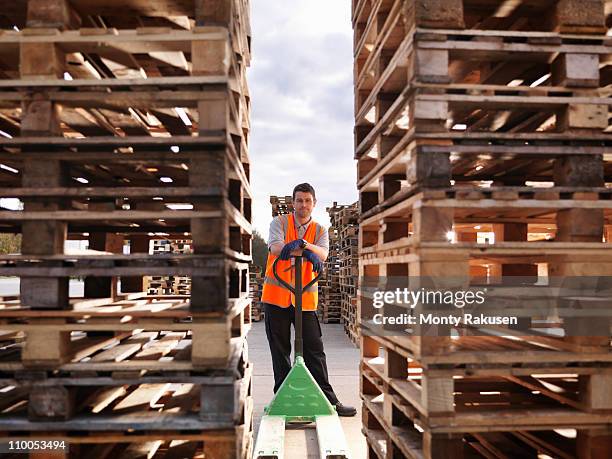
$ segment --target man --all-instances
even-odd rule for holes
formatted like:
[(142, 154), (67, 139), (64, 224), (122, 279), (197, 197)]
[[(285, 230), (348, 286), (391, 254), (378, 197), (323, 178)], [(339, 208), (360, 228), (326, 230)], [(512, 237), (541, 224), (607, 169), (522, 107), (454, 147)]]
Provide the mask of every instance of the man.
[[(316, 203), (315, 192), (311, 184), (303, 183), (296, 186), (293, 191), (294, 214), (277, 216), (271, 223), (268, 245), (269, 251), (262, 295), (262, 300), (264, 304), (266, 333), (271, 351), (275, 383), (274, 392), (278, 390), (291, 369), (290, 355), (291, 351), (291, 324), (296, 324), (292, 293), (276, 279), (272, 271), (272, 264), (277, 257), (281, 259), (277, 264), (277, 273), (289, 284), (294, 285), (293, 255), (300, 255), (304, 256), (302, 283), (304, 285), (311, 281), (322, 268), (322, 264), (328, 257), (329, 241), (326, 229), (312, 220), (311, 214)], [(302, 321), (304, 362), (323, 392), (340, 416), (353, 416), (357, 413), (355, 408), (341, 404), (328, 381), (328, 374), (320, 324), (316, 315), (318, 299), (317, 284), (304, 291), (302, 299), (303, 317)]]

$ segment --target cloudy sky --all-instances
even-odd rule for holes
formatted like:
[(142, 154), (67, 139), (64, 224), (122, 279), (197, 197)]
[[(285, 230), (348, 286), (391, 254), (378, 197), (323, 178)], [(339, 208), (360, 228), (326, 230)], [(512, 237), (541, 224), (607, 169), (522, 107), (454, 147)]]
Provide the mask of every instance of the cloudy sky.
[(293, 0), (289, 2), (274, 0), (253, 0), (251, 4), (252, 58), (248, 76), (252, 104), (250, 150), (252, 187), (254, 194), (254, 227), (267, 239), (271, 216), (270, 195), (290, 195), (295, 184), (306, 181), (312, 184), (316, 190), (318, 203), (314, 213), (314, 219), (328, 227), (329, 222), (325, 208), (336, 201), (340, 204), (349, 204), (357, 200), (355, 163), (353, 159), (353, 107), (352, 32), (350, 18), (350, 0)]

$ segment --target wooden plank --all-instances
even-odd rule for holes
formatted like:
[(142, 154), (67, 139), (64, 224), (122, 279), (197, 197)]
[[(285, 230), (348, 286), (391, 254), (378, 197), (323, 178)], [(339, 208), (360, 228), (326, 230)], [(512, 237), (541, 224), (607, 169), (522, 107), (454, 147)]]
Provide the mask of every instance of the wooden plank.
[(198, 398), (200, 390), (199, 386), (195, 384), (182, 384), (179, 388), (172, 393), (172, 398), (164, 402), (163, 410), (173, 412), (185, 412), (190, 410), (197, 405)]
[(78, 361), (84, 359), (99, 350), (111, 345), (116, 344), (122, 339), (131, 335), (131, 332), (124, 332), (122, 333), (115, 333), (115, 336), (111, 337), (94, 338), (92, 339), (88, 338), (80, 340), (73, 344), (71, 351), (72, 352), (71, 357), (72, 361)]
[(17, 387), (14, 385), (13, 389), (6, 391), (0, 401), (0, 412), (5, 413), (9, 413), (14, 410), (18, 408), (21, 403), (28, 398), (29, 388), (23, 387)]
[[(99, 268), (83, 266), (71, 267), (33, 267), (19, 267), (15, 268), (11, 267), (0, 267), (0, 275), (7, 276), (37, 277), (41, 278), (59, 276), (103, 276), (108, 274), (108, 267)], [(113, 273), (119, 276), (132, 276), (141, 274), (154, 275), (162, 275), (201, 276), (202, 278), (218, 276), (219, 272), (219, 267), (212, 265), (205, 267), (195, 267), (188, 265), (178, 266), (139, 267), (135, 266), (127, 267), (113, 267)]]
[[(136, 412), (119, 415), (75, 416), (67, 421), (56, 421), (48, 422), (44, 421), (30, 422), (18, 416), (3, 417), (0, 421), (0, 427), (6, 431), (27, 431), (32, 432), (65, 431), (87, 431), (92, 434), (96, 432), (108, 432), (110, 424), (115, 432), (122, 432), (131, 429), (135, 431), (161, 430), (162, 432), (152, 436), (158, 438), (164, 435), (163, 431), (176, 430), (216, 430), (229, 429), (235, 427), (227, 422), (200, 420), (197, 415), (181, 413), (147, 412)], [(180, 434), (174, 433), (170, 439), (180, 438)], [(202, 432), (197, 435), (206, 439), (206, 432)], [(115, 437), (114, 441), (121, 441)], [(194, 441), (198, 437), (192, 437)], [(122, 437), (125, 442), (126, 437)]]
[(216, 187), (167, 187), (160, 188), (148, 187), (131, 187), (118, 190), (116, 187), (88, 187), (86, 188), (66, 187), (40, 189), (34, 188), (0, 188), (0, 193), (2, 196), (19, 198), (28, 197), (39, 197), (43, 196), (50, 197), (115, 197), (118, 195), (129, 198), (153, 197), (182, 198), (213, 196), (218, 196), (222, 194), (222, 190)]
[(579, 403), (571, 398), (571, 393), (570, 396), (565, 396), (558, 386), (556, 387), (551, 387), (551, 385), (545, 381), (541, 381), (536, 378), (530, 377), (509, 377), (508, 379), (526, 387), (533, 391), (538, 391), (547, 396), (564, 404), (580, 409), (581, 407)]
[(580, 36), (569, 34), (553, 34), (545, 32), (536, 32), (480, 30), (471, 29), (464, 31), (453, 31), (451, 36), (446, 35), (443, 30), (430, 30), (424, 39), (417, 31), (416, 47), (424, 49), (448, 50), (451, 57), (466, 61), (479, 58), (483, 61), (502, 60), (516, 65), (516, 58), (528, 59), (533, 63), (548, 61), (558, 54), (573, 53), (585, 53), (599, 55), (605, 54), (606, 45), (605, 40), (601, 35), (590, 35)]
[(91, 361), (96, 362), (114, 362), (124, 360), (138, 351), (142, 347), (141, 344), (120, 344), (102, 352), (97, 354), (92, 357)]
[[(47, 433), (45, 438), (41, 433), (31, 432), (27, 439), (35, 439), (42, 440), (46, 439), (61, 440), (79, 445), (97, 443), (103, 444), (128, 443), (133, 440), (133, 436), (126, 432), (120, 432), (114, 431), (110, 432), (90, 431), (85, 434), (76, 432), (69, 434)], [(139, 435), (139, 440), (145, 441), (156, 440), (162, 440), (168, 442), (175, 441), (191, 441), (200, 442), (208, 438), (219, 439), (228, 439), (235, 438), (235, 433), (233, 428), (226, 428), (220, 429), (212, 429), (208, 431), (204, 431), (194, 434), (186, 434), (179, 431), (171, 432), (164, 432), (163, 429), (159, 432), (144, 432)]]
[[(120, 91), (119, 88), (112, 92), (99, 90), (81, 91), (74, 92), (51, 90), (46, 91), (47, 97), (50, 103), (59, 103), (67, 107), (90, 108), (114, 110), (131, 108), (135, 109), (170, 108), (177, 107), (196, 108), (199, 101), (217, 99), (222, 92), (217, 89), (207, 88), (196, 90), (155, 91), (151, 90), (139, 91)], [(0, 92), (0, 108), (11, 108), (23, 102), (33, 103), (32, 96), (27, 93)], [(586, 99), (586, 103), (593, 103), (598, 99)], [(575, 102), (580, 103), (580, 99)]]
[(54, 452), (46, 451), (33, 451), (29, 453), (29, 459), (61, 459), (63, 458), (68, 459), (68, 453), (63, 451), (52, 451)]
[(142, 384), (135, 390), (113, 407), (113, 411), (118, 412), (139, 409), (144, 407), (153, 408), (164, 394), (169, 388), (171, 384), (168, 383), (164, 384)]
[(175, 440), (170, 442), (167, 450), (163, 456), (162, 455), (163, 459), (181, 459), (194, 457), (199, 447), (199, 442), (191, 441), (179, 441)]
[[(61, 78), (48, 78), (43, 80), (35, 79), (30, 79), (29, 74), (24, 78), (12, 80), (0, 80), (0, 88), (48, 89), (57, 89), (62, 88), (74, 90), (79, 89), (95, 89), (100, 90), (105, 88), (114, 89), (121, 88), (126, 89), (137, 88), (141, 89), (150, 86), (156, 88), (162, 88), (169, 87), (172, 89), (178, 87), (200, 86), (211, 85), (223, 85), (228, 83), (228, 76), (213, 75), (178, 76), (156, 77), (144, 79), (139, 78), (111, 79), (96, 80), (86, 79), (78, 79), (68, 80)], [(218, 42), (225, 43), (223, 40)], [(2, 41), (0, 38), (0, 45)]]
[[(447, 103), (451, 109), (459, 104), (465, 109), (474, 108), (502, 109), (544, 107), (548, 109), (563, 108), (570, 102), (567, 97), (543, 96), (481, 95), (455, 94), (427, 94), (421, 93), (416, 96), (417, 101), (441, 103)], [(588, 127), (597, 128), (601, 127), (602, 112), (606, 110), (608, 105), (612, 104), (610, 100), (603, 97), (584, 97), (576, 96), (571, 98), (569, 127)]]
[(179, 0), (152, 1), (142, 0), (128, 0), (124, 2), (116, 0), (74, 0), (72, 2), (76, 10), (83, 14), (100, 15), (104, 16), (117, 17), (123, 16), (127, 14), (133, 14), (145, 16), (161, 17), (174, 16), (188, 16), (193, 17), (195, 13), (193, 1)]
[(168, 146), (200, 147), (213, 144), (225, 143), (226, 139), (224, 136), (214, 135), (208, 135), (188, 136), (184, 135), (168, 137), (140, 136), (130, 136), (116, 137), (94, 136), (83, 138), (53, 137), (49, 136), (37, 136), (21, 135), (23, 136), (11, 138), (0, 137), (0, 146), (33, 146), (47, 148), (59, 146), (84, 149), (90, 148), (97, 152), (97, 147), (111, 147), (115, 148), (122, 147), (151, 147)]
[(92, 413), (100, 413), (119, 398), (123, 398), (127, 393), (127, 388), (123, 385), (118, 387), (107, 387), (100, 390), (91, 395), (86, 401), (84, 405), (90, 409)]
[(133, 443), (129, 444), (127, 448), (119, 455), (119, 459), (150, 459), (154, 457), (163, 442), (160, 440), (141, 443)]
[(163, 337), (144, 346), (142, 350), (133, 357), (132, 361), (145, 360), (158, 360), (165, 356), (173, 350), (186, 335), (186, 333), (178, 331), (179, 332), (172, 332), (166, 333)]
[(42, 220), (47, 221), (51, 220), (70, 221), (97, 220), (155, 220), (162, 219), (171, 220), (197, 218), (217, 218), (223, 213), (218, 210), (198, 211), (178, 210), (155, 212), (151, 211), (121, 210), (103, 212), (97, 211), (82, 211), (58, 210), (50, 212), (39, 211), (35, 212), (21, 211), (0, 211), (0, 221), (37, 221)]

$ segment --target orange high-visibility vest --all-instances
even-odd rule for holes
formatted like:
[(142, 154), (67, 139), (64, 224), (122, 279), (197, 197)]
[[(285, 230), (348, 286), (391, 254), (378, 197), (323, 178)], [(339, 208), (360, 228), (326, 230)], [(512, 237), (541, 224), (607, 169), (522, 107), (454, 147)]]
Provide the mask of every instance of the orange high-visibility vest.
[[(268, 253), (265, 276), (261, 301), (285, 308), (295, 304), (295, 300), (294, 295), (275, 278), (272, 270), (273, 264), (277, 257), (271, 253)], [(318, 283), (316, 283), (303, 292), (302, 301), (302, 309), (305, 311), (312, 311), (316, 310), (318, 302)], [(292, 259), (287, 260), (280, 260), (277, 264), (277, 273), (284, 281), (293, 286), (295, 285), (295, 269), (292, 263)], [(285, 238), (285, 244), (293, 241), (299, 238), (298, 235), (293, 214), (289, 214), (285, 220), (284, 216), (279, 217), (284, 228)], [(302, 239), (314, 244), (321, 231), (325, 229), (313, 221), (311, 221)], [(302, 267), (302, 286), (304, 286), (312, 280), (315, 276), (312, 270), (312, 264), (304, 260)]]

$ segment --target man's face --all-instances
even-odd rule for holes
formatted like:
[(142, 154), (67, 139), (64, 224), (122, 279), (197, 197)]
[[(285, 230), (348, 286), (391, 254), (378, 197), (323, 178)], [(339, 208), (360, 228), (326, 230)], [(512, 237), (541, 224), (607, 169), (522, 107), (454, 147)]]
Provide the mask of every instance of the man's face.
[(294, 204), (294, 208), (297, 216), (303, 219), (310, 217), (316, 202), (314, 198), (311, 193), (298, 191), (295, 193)]

